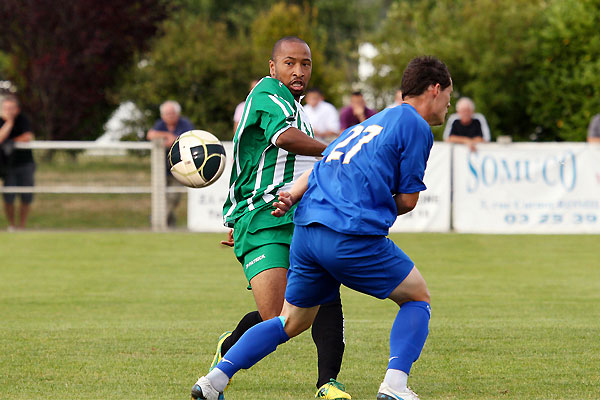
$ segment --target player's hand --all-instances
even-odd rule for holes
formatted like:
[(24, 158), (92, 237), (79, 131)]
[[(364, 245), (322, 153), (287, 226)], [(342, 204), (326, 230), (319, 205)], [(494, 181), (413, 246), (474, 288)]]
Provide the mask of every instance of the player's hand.
[(228, 234), (228, 239), (220, 242), (223, 246), (224, 245), (231, 247), (234, 247), (233, 230), (231, 228)]
[(281, 217), (286, 214), (295, 203), (291, 193), (287, 192), (279, 192), (278, 202), (274, 202), (272, 206), (276, 209), (270, 213), (277, 217)]

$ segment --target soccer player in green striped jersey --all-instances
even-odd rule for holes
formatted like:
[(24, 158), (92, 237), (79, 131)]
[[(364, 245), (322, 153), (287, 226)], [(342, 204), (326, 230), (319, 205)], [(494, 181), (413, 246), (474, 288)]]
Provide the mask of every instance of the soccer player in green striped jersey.
[[(223, 209), (224, 224), (232, 228), (229, 240), (221, 243), (232, 245), (236, 256), (243, 268), (258, 309), (245, 315), (233, 332), (225, 332), (219, 339), (211, 370), (246, 330), (256, 324), (279, 315), (283, 305), (286, 283), (286, 274), (289, 267), (289, 248), (294, 227), (291, 212), (282, 219), (271, 215), (272, 203), (276, 201), (278, 192), (288, 190), (296, 179), (313, 166), (325, 148), (323, 144), (315, 140), (311, 125), (300, 103), (311, 76), (312, 60), (309, 46), (299, 37), (284, 37), (275, 44), (269, 61), (270, 75), (260, 80), (247, 97), (243, 114), (234, 137), (234, 159), (228, 196)], [(342, 385), (336, 381), (341, 365), (344, 348), (343, 316), (341, 302), (339, 298), (321, 309), (312, 330), (313, 339), (317, 347), (319, 372), (315, 397), (340, 400), (351, 398)], [(203, 398), (195, 385), (191, 398)]]

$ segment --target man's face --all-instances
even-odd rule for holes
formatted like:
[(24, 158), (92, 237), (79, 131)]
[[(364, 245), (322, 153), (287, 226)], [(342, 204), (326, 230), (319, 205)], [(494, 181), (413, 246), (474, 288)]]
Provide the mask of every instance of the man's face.
[(161, 113), (161, 117), (166, 124), (175, 124), (178, 122), (179, 116), (175, 109), (172, 105), (167, 104), (163, 109)]
[(13, 101), (7, 100), (2, 102), (1, 113), (2, 118), (6, 120), (14, 120), (19, 113), (19, 107), (17, 103)]
[(305, 97), (307, 105), (309, 105), (312, 107), (316, 107), (322, 99), (322, 96), (317, 92), (310, 92)]
[(437, 95), (433, 100), (433, 119), (430, 123), (430, 125), (434, 126), (443, 124), (449, 108), (450, 106), (450, 100), (453, 89), (452, 82), (447, 88), (442, 90), (440, 85), (438, 83), (434, 89), (437, 90)]
[(306, 44), (292, 41), (287, 41), (282, 43), (274, 57), (275, 59), (269, 61), (271, 77), (278, 79), (287, 87), (297, 100), (305, 91), (311, 76), (312, 70), (312, 62), (310, 49)]
[(352, 95), (350, 101), (350, 105), (353, 110), (364, 110), (364, 109), (366, 105), (363, 96), (359, 95)]
[(457, 108), (457, 113), (462, 123), (465, 125), (469, 124), (471, 122), (474, 111), (468, 104), (463, 104), (458, 110)]

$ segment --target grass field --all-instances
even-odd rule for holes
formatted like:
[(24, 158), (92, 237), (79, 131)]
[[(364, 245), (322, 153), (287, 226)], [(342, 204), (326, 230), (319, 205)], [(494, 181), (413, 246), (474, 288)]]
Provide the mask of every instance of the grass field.
[[(186, 399), (199, 371), (204, 372), (212, 358), (216, 338), (253, 307), (253, 301), (230, 249), (218, 246), (221, 235), (174, 233), (0, 233), (0, 399)], [(420, 360), (415, 364), (409, 383), (423, 399), (599, 399), (600, 395), (600, 236), (512, 236), (440, 234), (408, 234), (391, 236), (414, 259), (429, 284), (433, 302), (430, 335)], [(355, 399), (373, 399), (387, 365), (388, 335), (396, 310), (395, 305), (346, 290), (341, 293), (345, 310), (347, 346), (340, 379)], [(283, 346), (251, 370), (239, 372), (226, 394), (228, 400), (257, 399), (313, 399), (316, 376), (315, 351), (308, 333)]]

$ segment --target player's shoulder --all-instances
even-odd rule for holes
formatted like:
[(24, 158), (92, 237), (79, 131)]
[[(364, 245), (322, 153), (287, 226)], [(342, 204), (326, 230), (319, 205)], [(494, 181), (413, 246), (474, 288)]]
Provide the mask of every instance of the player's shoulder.
[(413, 106), (405, 103), (400, 106), (386, 109), (381, 113), (385, 113), (385, 115), (389, 121), (399, 123), (404, 127), (423, 128), (429, 128), (428, 124), (423, 118), (416, 110)]
[(293, 101), (293, 97), (291, 93), (287, 87), (283, 83), (277, 79), (267, 76), (262, 78), (252, 91), (254, 95), (264, 94), (271, 95), (277, 95), (284, 98), (289, 101), (289, 100)]

